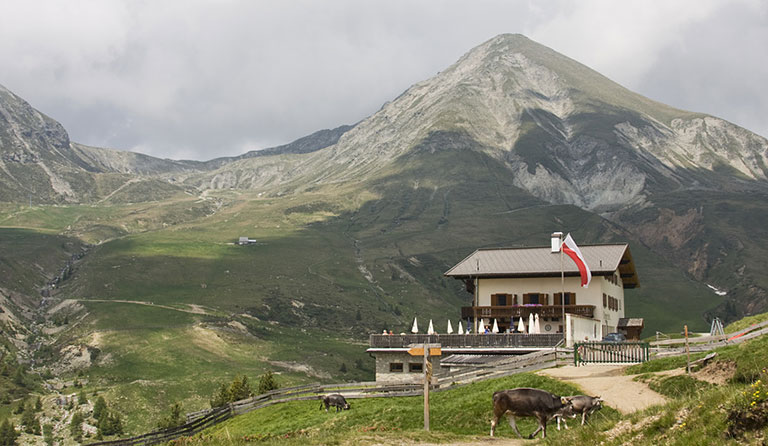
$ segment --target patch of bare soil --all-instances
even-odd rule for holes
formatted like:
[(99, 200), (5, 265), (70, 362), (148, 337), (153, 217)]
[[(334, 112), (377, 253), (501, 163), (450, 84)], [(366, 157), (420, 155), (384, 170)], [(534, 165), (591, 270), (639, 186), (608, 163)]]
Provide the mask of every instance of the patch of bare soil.
[(729, 361), (717, 361), (708, 363), (707, 365), (692, 374), (693, 377), (699, 380), (708, 382), (717, 385), (722, 385), (727, 383), (734, 375), (736, 371), (736, 366), (735, 362)]
[(728, 428), (727, 429), (727, 435), (732, 438), (740, 438), (748, 431), (754, 431), (765, 428), (768, 424), (768, 401), (763, 401), (755, 406), (747, 409), (729, 411), (727, 419)]
[(625, 442), (625, 444), (632, 444), (632, 442), (642, 436), (642, 432), (645, 427), (659, 419), (660, 415), (659, 414), (644, 418), (635, 424), (629, 420), (622, 420), (615, 424), (613, 428), (605, 432), (607, 440), (613, 440), (620, 436), (633, 432), (636, 432), (631, 440)]

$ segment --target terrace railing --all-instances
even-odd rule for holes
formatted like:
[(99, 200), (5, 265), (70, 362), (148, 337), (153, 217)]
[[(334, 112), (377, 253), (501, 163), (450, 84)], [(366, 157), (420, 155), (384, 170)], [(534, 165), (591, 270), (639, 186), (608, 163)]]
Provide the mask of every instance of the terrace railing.
[(563, 334), (521, 334), (506, 333), (502, 334), (442, 334), (428, 335), (424, 334), (390, 335), (376, 334), (370, 335), (370, 348), (405, 348), (412, 344), (437, 343), (441, 344), (442, 348), (504, 348), (527, 347), (555, 347), (563, 338)]
[[(502, 306), (492, 306), (462, 307), (461, 311), (462, 319), (471, 318), (475, 318), (475, 308), (477, 312), (476, 316), (480, 318), (517, 318), (521, 317), (526, 318), (531, 314), (539, 314), (540, 317), (562, 317), (563, 310), (563, 306), (559, 305), (532, 305)], [(565, 312), (589, 318), (593, 318), (595, 305), (565, 305)]]

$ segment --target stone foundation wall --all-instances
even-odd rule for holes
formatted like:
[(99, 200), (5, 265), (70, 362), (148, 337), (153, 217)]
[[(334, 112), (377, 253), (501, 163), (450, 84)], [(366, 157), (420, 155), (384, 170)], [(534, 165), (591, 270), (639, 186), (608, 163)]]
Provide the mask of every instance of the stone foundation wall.
[[(423, 357), (419, 356), (412, 356), (405, 352), (394, 352), (392, 353), (380, 352), (375, 353), (376, 361), (376, 382), (384, 384), (416, 384), (423, 383), (423, 371), (414, 372), (410, 372), (409, 364), (423, 364)], [(432, 365), (433, 375), (439, 371), (440, 367), (440, 356), (433, 356), (428, 359)], [(390, 372), (390, 363), (398, 363), (403, 364), (403, 372)]]

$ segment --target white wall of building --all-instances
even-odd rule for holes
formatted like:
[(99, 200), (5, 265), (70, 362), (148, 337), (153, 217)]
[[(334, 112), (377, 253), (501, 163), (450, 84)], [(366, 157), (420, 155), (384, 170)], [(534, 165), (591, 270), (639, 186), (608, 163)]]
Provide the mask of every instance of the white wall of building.
[(573, 347), (575, 342), (590, 341), (601, 340), (603, 335), (601, 321), (597, 319), (591, 319), (572, 314), (566, 314), (566, 347)]
[[(588, 288), (581, 288), (579, 277), (565, 277), (564, 286), (565, 292), (575, 293), (576, 305), (593, 305), (595, 309), (593, 317), (600, 322), (600, 336), (610, 332), (615, 332), (618, 319), (624, 317), (624, 291), (622, 281), (616, 272), (614, 278), (602, 276), (594, 276)], [(560, 277), (544, 277), (540, 278), (481, 278), (478, 282), (478, 306), (491, 306), (491, 294), (518, 294), (518, 304), (522, 304), (523, 294), (530, 293), (543, 293), (547, 295), (547, 305), (554, 305), (554, 294), (562, 292), (563, 288)], [(618, 308), (614, 310), (603, 306), (603, 294), (615, 298), (618, 303)]]

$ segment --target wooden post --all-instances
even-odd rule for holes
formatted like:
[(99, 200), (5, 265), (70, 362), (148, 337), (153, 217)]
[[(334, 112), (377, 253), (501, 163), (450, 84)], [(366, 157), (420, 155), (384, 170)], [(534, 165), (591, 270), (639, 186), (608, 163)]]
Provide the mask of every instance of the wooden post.
[(689, 345), (688, 334), (688, 329), (687, 325), (684, 326), (685, 344), (687, 359), (687, 374), (691, 374), (690, 355)]
[(424, 380), (424, 431), (430, 431), (429, 408), (429, 388), (431, 379), (431, 375), (429, 372), (429, 344), (424, 344), (423, 364)]

